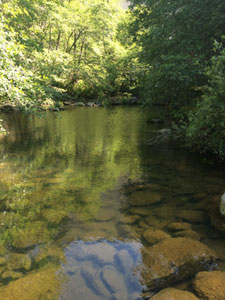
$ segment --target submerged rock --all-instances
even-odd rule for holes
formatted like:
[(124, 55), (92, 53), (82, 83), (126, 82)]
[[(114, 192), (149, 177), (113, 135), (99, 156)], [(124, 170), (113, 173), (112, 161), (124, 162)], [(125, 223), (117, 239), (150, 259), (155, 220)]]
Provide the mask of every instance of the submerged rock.
[(9, 271), (5, 271), (5, 273), (4, 271), (2, 275), (1, 273), (1, 278), (4, 280), (15, 280), (20, 278), (24, 276), (24, 274), (20, 272)]
[(31, 269), (31, 260), (29, 256), (25, 254), (13, 253), (11, 253), (8, 257), (6, 262), (6, 266), (7, 270), (12, 270), (23, 269), (27, 270), (27, 271)]
[(200, 298), (197, 298), (194, 294), (187, 291), (185, 291), (173, 288), (168, 288), (161, 291), (151, 298), (151, 300), (197, 300)]
[(35, 273), (31, 273), (15, 281), (11, 282), (6, 286), (0, 288), (0, 298), (6, 300), (31, 300), (43, 299), (47, 300), (58, 299), (60, 288), (60, 284), (55, 275), (57, 269), (52, 266), (40, 271)]
[(216, 196), (215, 199), (214, 197), (208, 207), (208, 212), (210, 219), (211, 224), (218, 230), (224, 234), (225, 234), (225, 217), (221, 215), (218, 206), (219, 208), (219, 200)]
[(165, 239), (170, 238), (170, 235), (162, 230), (157, 230), (149, 229), (147, 230), (143, 233), (143, 235), (144, 239), (150, 244), (155, 244)]
[(167, 226), (167, 228), (168, 230), (174, 232), (178, 231), (191, 229), (191, 224), (186, 222), (173, 222), (171, 223)]
[(146, 206), (156, 204), (161, 202), (162, 200), (162, 196), (159, 194), (155, 192), (143, 191), (138, 191), (133, 193), (132, 193), (129, 199), (128, 200), (129, 204), (130, 204), (133, 206)]
[(122, 220), (120, 221), (125, 224), (131, 224), (129, 225), (134, 224), (138, 219), (139, 221), (141, 217), (137, 215), (126, 215), (128, 216), (124, 216)]
[(201, 224), (202, 223), (207, 223), (208, 221), (208, 217), (206, 213), (202, 211), (194, 210), (180, 210), (182, 211), (178, 211), (177, 216), (182, 219), (191, 223)]
[(141, 269), (142, 282), (148, 286), (150, 290), (153, 290), (166, 287), (172, 284), (193, 276), (197, 273), (204, 270), (208, 270), (210, 266), (216, 257), (215, 252), (200, 242), (189, 238), (168, 238), (151, 247), (143, 250), (142, 257), (143, 265)]
[(208, 300), (224, 300), (225, 298), (225, 273), (220, 271), (214, 271), (212, 272), (201, 272), (197, 274), (195, 279), (193, 283), (193, 286), (198, 295), (203, 299)]
[(200, 240), (201, 239), (200, 235), (196, 232), (190, 229), (186, 230), (183, 230), (175, 233), (174, 236), (179, 237), (185, 237), (197, 240)]

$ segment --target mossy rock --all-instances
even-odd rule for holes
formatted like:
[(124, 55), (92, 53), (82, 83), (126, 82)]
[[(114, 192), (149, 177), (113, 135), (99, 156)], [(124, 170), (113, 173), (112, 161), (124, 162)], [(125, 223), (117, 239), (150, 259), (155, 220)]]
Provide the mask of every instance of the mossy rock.
[(8, 270), (12, 270), (23, 269), (27, 270), (27, 271), (31, 269), (31, 264), (32, 264), (31, 260), (29, 256), (25, 254), (16, 253), (12, 253), (8, 255), (6, 262), (6, 269)]
[(43, 209), (42, 212), (42, 216), (46, 219), (48, 223), (55, 224), (57, 225), (58, 224), (67, 216), (67, 212), (63, 210), (49, 209)]
[(178, 289), (172, 288), (168, 288), (161, 291), (151, 298), (151, 300), (200, 300), (192, 293), (187, 291), (183, 291)]
[(51, 265), (37, 272), (29, 274), (15, 281), (11, 282), (6, 286), (0, 288), (1, 299), (8, 300), (41, 300), (39, 299), (48, 300), (55, 300), (59, 298), (60, 288), (60, 282), (56, 275), (57, 268)]
[(13, 239), (12, 244), (15, 248), (19, 249), (31, 247), (48, 241), (50, 240), (50, 234), (44, 222), (37, 221), (30, 224), (24, 229), (19, 230), (12, 233), (12, 237)]
[(142, 282), (148, 286), (150, 290), (154, 290), (164, 288), (189, 278), (201, 271), (209, 269), (211, 264), (215, 261), (216, 256), (215, 252), (199, 241), (188, 238), (168, 238), (151, 247), (143, 249), (142, 254), (142, 258), (143, 266), (138, 267), (141, 269)]

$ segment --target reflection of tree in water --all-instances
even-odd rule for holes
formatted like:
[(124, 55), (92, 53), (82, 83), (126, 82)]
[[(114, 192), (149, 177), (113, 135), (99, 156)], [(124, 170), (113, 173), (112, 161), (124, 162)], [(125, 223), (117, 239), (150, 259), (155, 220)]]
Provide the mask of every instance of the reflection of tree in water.
[(140, 177), (139, 159), (137, 147), (140, 125), (143, 119), (137, 110), (130, 110), (128, 119), (126, 109), (107, 110), (103, 109), (96, 110), (82, 109), (72, 111), (61, 112), (61, 115), (47, 113), (47, 118), (39, 118), (35, 116), (22, 116), (18, 114), (8, 117), (10, 135), (5, 140), (2, 149), (5, 159), (2, 168), (8, 175), (3, 178), (11, 178), (8, 182), (1, 177), (2, 193), (1, 209), (3, 224), (1, 228), (2, 240), (12, 245), (16, 248), (26, 248), (55, 238), (62, 233), (62, 225), (70, 219), (92, 220), (101, 209), (101, 193), (114, 187), (119, 177), (127, 174), (131, 177)]

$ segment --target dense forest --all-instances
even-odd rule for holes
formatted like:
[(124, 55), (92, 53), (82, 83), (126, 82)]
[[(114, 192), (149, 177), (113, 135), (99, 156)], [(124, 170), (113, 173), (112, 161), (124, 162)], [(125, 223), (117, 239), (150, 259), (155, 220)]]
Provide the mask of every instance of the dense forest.
[(193, 0), (188, 1), (180, 0), (171, 1), (165, 0), (132, 0), (128, 9), (122, 9), (121, 1), (89, 0), (37, 0), (1, 0), (0, 5), (0, 51), (1, 55), (0, 84), (0, 106), (10, 105), (27, 111), (43, 107), (52, 107), (60, 109), (65, 101), (94, 101), (103, 105), (116, 104), (128, 104), (135, 95), (142, 105), (160, 105), (166, 108), (172, 118), (175, 128), (185, 143), (201, 151), (213, 153), (221, 159), (225, 158), (225, 49), (224, 44), (225, 26), (225, 1)]

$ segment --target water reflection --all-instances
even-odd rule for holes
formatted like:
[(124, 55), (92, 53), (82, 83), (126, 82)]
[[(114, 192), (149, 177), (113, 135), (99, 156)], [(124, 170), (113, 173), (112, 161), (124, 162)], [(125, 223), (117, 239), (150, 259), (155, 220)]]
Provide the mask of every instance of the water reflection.
[(118, 299), (124, 300), (129, 299), (131, 300), (138, 299), (141, 293), (143, 288), (139, 282), (139, 274), (135, 273), (135, 267), (141, 263), (141, 259), (140, 248), (143, 246), (139, 243), (133, 242), (127, 242), (127, 243), (118, 241), (110, 242), (106, 240), (102, 240), (97, 242), (86, 242), (80, 241), (72, 242), (69, 246), (65, 248), (66, 263), (62, 266), (64, 273), (68, 276), (68, 280), (65, 285), (60, 299), (72, 300), (73, 299), (107, 299), (111, 300)]
[[(210, 197), (219, 193), (224, 182), (220, 173), (196, 162), (196, 160), (179, 151), (167, 148), (148, 148), (146, 141), (157, 129), (157, 125), (147, 126), (147, 120), (149, 113), (138, 108), (95, 109), (78, 108), (57, 114), (51, 113), (41, 116), (28, 116), (19, 114), (4, 116), (7, 128), (10, 133), (0, 145), (1, 156), (0, 167), (0, 279), (2, 286), (0, 292), (4, 299), (15, 300), (63, 299), (124, 300), (138, 299), (143, 296), (142, 291), (145, 287), (140, 282), (139, 265), (143, 264), (142, 255), (148, 247), (166, 238), (185, 237), (202, 240), (208, 245), (219, 248), (221, 257), (225, 259), (223, 251), (225, 243), (219, 235), (214, 233), (213, 241), (209, 237), (207, 232), (212, 232), (207, 214), (204, 210)], [(182, 230), (174, 230), (173, 222), (182, 222), (181, 226)], [(169, 261), (167, 272), (171, 273), (171, 265)]]

